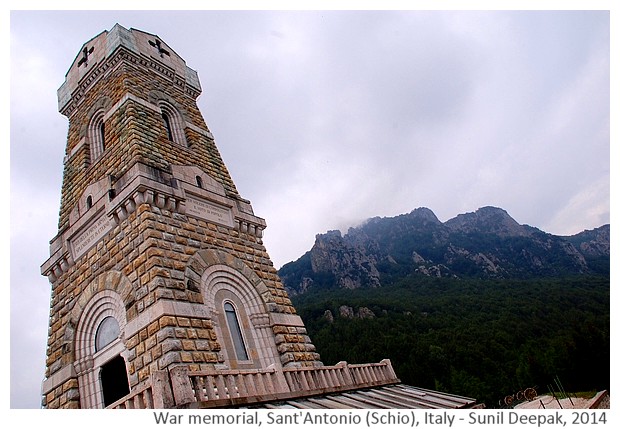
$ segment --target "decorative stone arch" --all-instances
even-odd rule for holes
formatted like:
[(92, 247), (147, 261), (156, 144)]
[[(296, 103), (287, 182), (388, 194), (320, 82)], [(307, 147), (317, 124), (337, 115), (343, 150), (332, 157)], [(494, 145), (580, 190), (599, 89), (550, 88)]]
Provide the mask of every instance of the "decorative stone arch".
[(185, 147), (187, 147), (187, 141), (185, 135), (185, 118), (183, 112), (172, 98), (160, 91), (152, 91), (149, 95), (149, 101), (156, 105), (159, 109), (168, 140)]
[[(126, 362), (128, 354), (125, 344), (124, 332), (127, 322), (127, 316), (126, 309), (134, 300), (130, 282), (122, 273), (113, 271), (100, 275), (95, 281), (85, 288), (71, 311), (68, 325), (64, 338), (71, 341), (74, 346), (75, 360), (74, 366), (77, 374), (80, 397), (80, 404), (82, 408), (104, 408), (106, 404), (103, 393), (105, 380), (101, 380), (101, 373), (108, 363), (120, 357)], [(103, 321), (109, 317), (113, 317), (118, 324), (119, 332), (118, 337), (100, 349), (96, 348), (95, 343), (99, 328)], [(127, 383), (127, 393), (130, 388)]]
[(81, 131), (81, 136), (85, 138), (88, 151), (88, 156), (87, 165), (93, 164), (96, 160), (100, 158), (106, 146), (105, 135), (105, 117), (111, 107), (111, 100), (107, 97), (102, 97), (92, 106), (87, 115), (87, 119)]
[(91, 283), (81, 292), (80, 296), (71, 310), (70, 321), (75, 326), (78, 320), (81, 318), (85, 308), (97, 292), (108, 290), (115, 292), (120, 296), (125, 308), (129, 308), (135, 301), (135, 297), (132, 284), (126, 276), (121, 271), (111, 270), (98, 276), (96, 280)]
[[(271, 325), (270, 312), (276, 307), (274, 298), (260, 277), (241, 260), (221, 250), (204, 250), (196, 253), (189, 262), (185, 273), (188, 284), (198, 288), (203, 297), (207, 312), (213, 323), (215, 331), (222, 348), (223, 361), (231, 368), (263, 368), (274, 364), (280, 366), (280, 359)], [(231, 328), (227, 322), (224, 307), (225, 303), (231, 303), (235, 308), (248, 356), (248, 360), (239, 360), (235, 354), (235, 346), (233, 342)]]

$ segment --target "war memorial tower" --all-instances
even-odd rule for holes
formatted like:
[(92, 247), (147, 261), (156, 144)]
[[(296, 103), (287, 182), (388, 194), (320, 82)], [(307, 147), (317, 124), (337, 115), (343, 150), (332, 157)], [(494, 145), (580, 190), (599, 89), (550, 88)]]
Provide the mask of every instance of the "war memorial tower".
[(40, 269), (52, 285), (45, 380), (41, 383), (44, 408), (151, 408), (232, 406), (398, 383), (389, 360), (374, 364), (324, 366), (294, 308), (261, 239), (266, 222), (254, 214), (250, 201), (241, 197), (215, 145), (215, 141), (195, 101), (202, 91), (198, 76), (175, 51), (156, 35), (118, 25), (83, 44), (58, 91), (59, 110), (69, 121), (57, 235), (50, 241), (50, 256)]
[(294, 365), (315, 365), (320, 361), (261, 241), (266, 221), (254, 215), (250, 202), (240, 196), (195, 101), (202, 91), (196, 72), (157, 36), (118, 25), (86, 42), (70, 68), (58, 93), (59, 111), (69, 119), (58, 234), (50, 244), (51, 257), (41, 268), (52, 284), (52, 294), (44, 400), (47, 407), (99, 407), (110, 404), (150, 377), (153, 372), (184, 364), (188, 369), (256, 369)]

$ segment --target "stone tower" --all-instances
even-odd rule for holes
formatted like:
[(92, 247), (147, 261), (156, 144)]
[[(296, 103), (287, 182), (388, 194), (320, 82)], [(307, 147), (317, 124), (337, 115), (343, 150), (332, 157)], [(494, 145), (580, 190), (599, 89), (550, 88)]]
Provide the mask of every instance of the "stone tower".
[(261, 239), (266, 222), (254, 214), (250, 202), (240, 196), (195, 101), (202, 91), (196, 72), (158, 36), (118, 25), (84, 43), (58, 92), (59, 110), (69, 121), (57, 236), (50, 241), (50, 257), (41, 267), (42, 274), (49, 278), (52, 290), (45, 379), (42, 386), (44, 408), (104, 408), (167, 371), (184, 367), (187, 371), (223, 371), (297, 367), (320, 367), (319, 357), (280, 280)]

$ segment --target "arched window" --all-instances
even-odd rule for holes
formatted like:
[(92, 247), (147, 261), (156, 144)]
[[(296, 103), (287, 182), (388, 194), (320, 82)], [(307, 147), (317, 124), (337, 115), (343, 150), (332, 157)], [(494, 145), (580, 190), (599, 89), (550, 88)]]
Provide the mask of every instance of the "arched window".
[(97, 329), (95, 337), (95, 352), (102, 350), (106, 346), (114, 341), (119, 336), (120, 332), (120, 328), (118, 323), (114, 317), (109, 316), (104, 318)]
[(196, 176), (196, 183), (199, 188), (203, 188), (203, 182), (201, 177), (200, 176)]
[(175, 143), (186, 146), (186, 141), (184, 133), (184, 129), (182, 116), (179, 113), (171, 104), (165, 101), (160, 101), (159, 106), (161, 111), (161, 115), (167, 139)]
[(91, 162), (95, 162), (102, 154), (105, 149), (105, 134), (104, 111), (99, 109), (92, 118), (89, 127), (89, 137), (90, 159)]
[(168, 140), (173, 141), (174, 141), (174, 136), (173, 136), (171, 124), (170, 119), (167, 113), (163, 112), (162, 113), (162, 118), (164, 122), (164, 126), (166, 130)]
[[(212, 317), (215, 332), (221, 346), (221, 351), (224, 362), (230, 369), (242, 369), (265, 368), (271, 365), (281, 366), (281, 357), (276, 344), (274, 331), (272, 327), (266, 302), (272, 300), (258, 291), (267, 289), (252, 270), (241, 261), (233, 257), (231, 265), (217, 263), (209, 265), (201, 275), (201, 287), (205, 304)], [(194, 257), (205, 265), (211, 260), (225, 257), (219, 251), (208, 250), (196, 253)]]
[(86, 200), (86, 209), (88, 210), (93, 207), (92, 206), (93, 202), (92, 197), (93, 196), (89, 195)]
[(224, 302), (224, 309), (229, 331), (234, 347), (237, 360), (247, 360), (249, 359), (243, 338), (236, 311), (233, 305), (229, 302)]
[(102, 120), (99, 125), (99, 129), (100, 139), (102, 143), (102, 149), (105, 150), (105, 122)]

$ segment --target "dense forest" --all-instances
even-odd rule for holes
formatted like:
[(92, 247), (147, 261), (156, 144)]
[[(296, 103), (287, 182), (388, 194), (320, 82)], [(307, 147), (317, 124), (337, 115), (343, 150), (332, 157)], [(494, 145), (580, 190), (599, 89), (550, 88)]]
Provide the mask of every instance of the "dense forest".
[[(377, 288), (363, 288), (348, 290), (334, 288), (317, 290), (295, 296), (293, 300), (324, 363), (329, 366), (343, 360), (353, 363), (377, 362), (384, 358), (391, 359), (397, 374), (404, 383), (475, 398), (490, 408), (500, 407), (501, 398), (532, 386), (540, 393), (545, 392), (557, 377), (567, 392), (581, 392), (610, 388), (610, 277), (583, 276), (521, 280), (494, 280), (435, 278), (413, 274)], [(351, 307), (357, 314), (341, 313), (341, 306)]]

